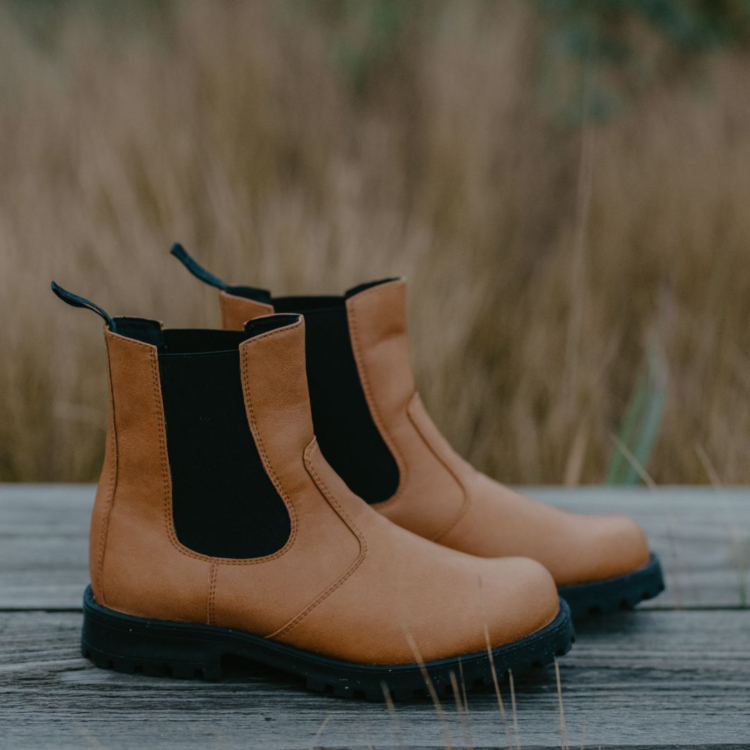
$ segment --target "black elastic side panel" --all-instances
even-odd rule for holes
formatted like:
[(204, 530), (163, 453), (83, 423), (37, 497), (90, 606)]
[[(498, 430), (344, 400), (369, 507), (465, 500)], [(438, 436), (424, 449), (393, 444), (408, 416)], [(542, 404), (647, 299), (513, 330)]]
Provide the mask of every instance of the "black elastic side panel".
[(340, 297), (340, 307), (311, 310), (297, 310), (305, 315), (307, 373), (315, 432), (323, 455), (353, 492), (371, 504), (384, 501), (395, 495), (399, 482), (399, 471), (396, 462), (372, 418), (360, 380), (350, 338), (346, 310)]
[(161, 323), (157, 321), (146, 319), (127, 317), (118, 317), (113, 319), (113, 325), (112, 330), (122, 336), (153, 345), (159, 348), (163, 345), (163, 334)]
[(163, 334), (163, 344), (159, 352), (166, 354), (185, 354), (214, 353), (236, 349), (249, 337), (245, 331), (236, 331), (205, 329), (164, 329)]
[(214, 353), (236, 349), (245, 341), (258, 335), (291, 325), (301, 320), (299, 315), (286, 314), (284, 315), (272, 315), (248, 321), (244, 331), (239, 331), (208, 329), (160, 329), (160, 338), (159, 349), (161, 353), (170, 354), (185, 354)]
[[(270, 299), (276, 313), (299, 313), (305, 316), (307, 374), (315, 432), (323, 455), (353, 492), (371, 504), (387, 500), (396, 493), (400, 479), (398, 465), (381, 435), (371, 415), (360, 379), (349, 333), (346, 305), (346, 299), (369, 288), (392, 281), (385, 279), (363, 284), (348, 291), (345, 296), (294, 296)], [(252, 297), (238, 289), (238, 295)]]
[[(159, 360), (166, 425), (168, 454), (173, 486), (173, 515), (176, 534), (180, 542), (193, 551), (211, 556), (233, 558), (254, 558), (274, 553), (282, 548), (290, 537), (291, 525), (287, 509), (266, 473), (253, 440), (247, 420), (242, 390), (239, 351), (234, 350), (193, 354), (160, 353)], [(196, 336), (195, 346), (200, 346), (201, 334), (165, 332), (175, 348), (185, 348), (190, 335)]]

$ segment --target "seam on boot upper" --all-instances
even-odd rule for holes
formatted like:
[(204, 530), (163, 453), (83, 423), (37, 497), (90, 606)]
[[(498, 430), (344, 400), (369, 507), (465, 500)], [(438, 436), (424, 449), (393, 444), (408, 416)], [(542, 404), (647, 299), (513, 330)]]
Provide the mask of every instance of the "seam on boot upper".
[[(298, 531), (297, 515), (294, 507), (269, 464), (262, 442), (262, 438), (253, 432), (253, 436), (266, 471), (290, 514), (291, 528), (289, 539), (281, 549), (270, 555), (254, 558), (233, 558), (213, 557), (194, 552), (180, 543), (175, 534), (172, 516), (172, 504), (171, 481), (166, 460), (166, 436), (164, 426), (163, 406), (158, 369), (158, 359), (155, 348), (150, 345), (146, 345), (151, 351), (151, 359), (155, 382), (155, 396), (158, 402), (159, 437), (163, 468), (167, 470), (164, 476), (168, 490), (165, 494), (165, 519), (167, 534), (171, 543), (181, 554), (210, 564), (231, 565), (253, 565), (271, 561), (280, 557), (291, 549), (296, 539)], [(244, 343), (241, 349), (241, 356), (243, 363), (243, 391), (250, 421), (254, 424), (251, 400), (248, 396), (246, 363), (248, 346), (269, 336), (284, 334), (301, 325), (301, 321), (291, 326), (267, 332)]]
[(408, 479), (408, 467), (398, 447), (386, 428), (379, 411), (370, 383), (360, 344), (357, 319), (357, 302), (379, 289), (381, 287), (373, 287), (348, 300), (346, 304), (352, 347), (360, 379), (367, 403), (376, 426), (386, 444), (391, 451), (399, 469), (399, 483), (396, 491), (390, 498), (376, 504), (380, 508), (388, 507), (396, 502), (402, 495)]
[(105, 499), (104, 511), (102, 518), (95, 568), (99, 592), (101, 597), (101, 604), (106, 605), (104, 577), (104, 563), (109, 525), (116, 493), (119, 470), (119, 456), (112, 372), (111, 357), (105, 328), (105, 346), (107, 353), (107, 362), (110, 398), (110, 407), (109, 426), (112, 431), (110, 465), (109, 485)]
[(304, 618), (347, 581), (360, 566), (367, 554), (367, 543), (365, 538), (345, 511), (339, 504), (314, 466), (311, 459), (312, 453), (318, 449), (317, 438), (313, 439), (304, 452), (304, 464), (320, 493), (336, 513), (344, 522), (357, 539), (360, 546), (360, 554), (347, 571), (291, 620), (285, 625), (268, 636), (269, 639), (277, 639), (287, 634), (304, 620)]
[(412, 412), (412, 408), (415, 398), (419, 398), (419, 394), (416, 391), (406, 409), (408, 419), (427, 448), (434, 457), (446, 470), (453, 478), (461, 490), (463, 496), (463, 500), (459, 509), (455, 517), (443, 529), (429, 539), (435, 542), (447, 535), (462, 519), (468, 511), (472, 500), (472, 496), (465, 484), (454, 470), (450, 467), (448, 463), (438, 452), (427, 437), (422, 431), (413, 416)]

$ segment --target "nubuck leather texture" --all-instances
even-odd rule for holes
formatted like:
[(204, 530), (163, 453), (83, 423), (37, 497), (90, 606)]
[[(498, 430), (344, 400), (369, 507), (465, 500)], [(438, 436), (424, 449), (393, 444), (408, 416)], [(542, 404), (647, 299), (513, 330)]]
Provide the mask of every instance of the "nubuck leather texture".
[(305, 359), (305, 321), (299, 314), (279, 314), (251, 321), (236, 332), (164, 330), (156, 321), (111, 317), (100, 308), (55, 286), (56, 293), (70, 304), (90, 308), (104, 317), (110, 396), (106, 456), (93, 510), (90, 541), (91, 590), (84, 602), (83, 651), (99, 665), (183, 675), (192, 668), (204, 676), (219, 676), (221, 659), (229, 653), (248, 656), (305, 677), (310, 687), (375, 697), (389, 681), (406, 698), (424, 682), (422, 663), (440, 686), (450, 685), (450, 673), (465, 659), (477, 684), (491, 680), (490, 652), (502, 669), (548, 662), (568, 649), (574, 637), (567, 606), (560, 602), (552, 576), (537, 562), (523, 558), (481, 559), (438, 545), (393, 523), (352, 492), (324, 458), (314, 432)]
[[(664, 588), (659, 560), (651, 553), (645, 533), (634, 520), (617, 514), (579, 515), (543, 504), (480, 473), (455, 452), (432, 422), (417, 392), (411, 366), (406, 321), (406, 281), (399, 278), (364, 284), (338, 296), (274, 297), (267, 291), (249, 287), (229, 286), (206, 272), (191, 259), (186, 264), (199, 279), (217, 287), (223, 325), (227, 330), (241, 330), (247, 321), (278, 312), (297, 312), (309, 319), (307, 357), (315, 424), (327, 424), (319, 436), (321, 449), (331, 464), (383, 516), (402, 527), (442, 545), (480, 557), (524, 556), (539, 561), (549, 570), (563, 593), (570, 589), (575, 614), (629, 607), (658, 594)], [(357, 425), (351, 423), (354, 411), (338, 394), (346, 393), (341, 383), (345, 373), (351, 390), (359, 388), (367, 404), (366, 416), (357, 416), (363, 435), (374, 425), (395, 466), (388, 487), (367, 488), (367, 477), (340, 461), (341, 446), (330, 424), (346, 420), (348, 444), (356, 444)], [(184, 262), (188, 254), (179, 246), (172, 252)], [(387, 459), (378, 453), (375, 463), (387, 469)], [(326, 336), (338, 339), (338, 344), (319, 345)], [(327, 380), (338, 384), (335, 390), (320, 385)], [(350, 351), (356, 367), (350, 367), (345, 352)]]

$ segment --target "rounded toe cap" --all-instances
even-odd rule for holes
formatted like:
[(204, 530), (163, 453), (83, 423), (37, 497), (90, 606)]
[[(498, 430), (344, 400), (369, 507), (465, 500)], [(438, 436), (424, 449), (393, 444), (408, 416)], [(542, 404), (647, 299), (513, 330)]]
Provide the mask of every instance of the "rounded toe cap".
[(618, 515), (609, 517), (609, 522), (606, 533), (607, 545), (611, 551), (609, 556), (613, 576), (622, 575), (629, 573), (646, 564), (650, 557), (650, 550), (646, 534), (640, 525), (630, 517)]
[(579, 559), (570, 576), (570, 580), (558, 581), (558, 584), (575, 584), (595, 582), (615, 578), (631, 573), (646, 564), (650, 558), (650, 551), (646, 534), (638, 523), (630, 517), (619, 515), (603, 515), (583, 517), (584, 530), (579, 541), (580, 547), (578, 552), (572, 551), (573, 556)]
[(482, 577), (482, 608), (485, 614), (485, 623), (492, 648), (519, 640), (540, 630), (553, 621), (560, 611), (560, 603), (555, 580), (544, 566), (530, 558), (513, 557), (487, 561), (488, 566)]

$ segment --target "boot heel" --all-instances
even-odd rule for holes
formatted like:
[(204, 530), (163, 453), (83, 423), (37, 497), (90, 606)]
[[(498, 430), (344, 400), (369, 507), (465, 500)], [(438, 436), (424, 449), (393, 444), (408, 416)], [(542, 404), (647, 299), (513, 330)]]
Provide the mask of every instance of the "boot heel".
[(129, 674), (142, 673), (147, 675), (191, 679), (219, 680), (222, 675), (221, 661), (222, 649), (213, 639), (207, 637), (200, 625), (193, 629), (183, 623), (151, 620), (130, 616), (110, 610), (95, 602), (90, 586), (84, 594), (81, 648), (82, 655), (98, 667)]

